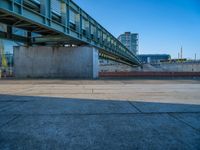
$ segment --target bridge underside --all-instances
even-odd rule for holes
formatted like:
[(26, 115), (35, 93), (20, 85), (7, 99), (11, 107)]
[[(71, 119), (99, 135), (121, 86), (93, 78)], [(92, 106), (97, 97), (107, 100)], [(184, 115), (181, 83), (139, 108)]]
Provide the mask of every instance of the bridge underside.
[[(83, 45), (88, 44), (88, 43), (72, 37), (64, 34), (45, 26), (39, 25), (38, 24), (28, 20), (23, 20), (21, 17), (13, 15), (3, 12), (2, 13), (0, 8), (0, 22), (4, 24), (6, 23), (7, 27), (6, 31), (0, 31), (0, 37), (6, 39), (8, 39), (24, 43), (32, 45), (64, 45), (68, 44), (71, 45), (73, 44), (79, 46)], [(13, 31), (12, 27), (18, 28), (27, 31), (27, 35), (25, 36), (20, 35), (16, 35)]]

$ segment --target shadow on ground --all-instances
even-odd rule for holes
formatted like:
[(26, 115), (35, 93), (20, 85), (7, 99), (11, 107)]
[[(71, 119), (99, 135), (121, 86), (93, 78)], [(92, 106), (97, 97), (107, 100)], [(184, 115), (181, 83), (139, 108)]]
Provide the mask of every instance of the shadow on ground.
[(43, 149), (54, 150), (59, 149), (74, 150), (91, 149), (104, 150), (112, 149), (116, 150), (149, 149), (200, 149), (200, 105), (144, 102), (125, 101), (113, 100), (98, 100), (76, 99), (46, 97), (26, 96), (0, 95), (0, 149), (35, 149), (33, 150)]

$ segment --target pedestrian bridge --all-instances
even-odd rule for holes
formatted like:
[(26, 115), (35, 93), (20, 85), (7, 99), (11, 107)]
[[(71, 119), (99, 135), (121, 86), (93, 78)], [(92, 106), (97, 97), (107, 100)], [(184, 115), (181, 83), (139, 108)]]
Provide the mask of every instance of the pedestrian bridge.
[[(29, 44), (46, 45), (76, 45), (78, 46), (83, 45), (90, 45), (95, 47), (99, 49), (100, 56), (103, 57), (132, 65), (139, 65), (140, 63), (139, 59), (130, 51), (123, 45), (110, 33), (76, 4), (71, 0), (0, 0), (0, 22), (8, 25), (7, 33), (0, 32), (1, 37), (20, 41), (29, 42)], [(12, 27), (19, 28), (28, 31), (27, 37), (23, 38), (24, 37), (17, 36), (12, 33)]]
[(27, 47), (19, 47), (14, 49), (15, 75), (19, 77), (79, 77), (94, 78), (98, 77), (98, 57), (105, 58), (133, 66), (141, 65), (139, 59), (110, 33), (76, 4), (71, 0), (0, 0), (0, 23), (4, 23), (5, 29), (0, 31), (0, 38), (8, 39), (21, 42), (26, 43)]

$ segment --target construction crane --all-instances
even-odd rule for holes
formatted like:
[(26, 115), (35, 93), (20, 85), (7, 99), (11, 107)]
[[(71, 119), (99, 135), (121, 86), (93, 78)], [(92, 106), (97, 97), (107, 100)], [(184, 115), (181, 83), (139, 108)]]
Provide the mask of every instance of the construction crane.
[[(6, 71), (8, 67), (7, 62), (7, 61), (4, 50), (4, 44), (3, 39), (0, 39), (0, 78), (3, 72), (4, 76), (5, 76)], [(6, 30), (4, 25), (0, 24), (0, 28), (5, 31)]]

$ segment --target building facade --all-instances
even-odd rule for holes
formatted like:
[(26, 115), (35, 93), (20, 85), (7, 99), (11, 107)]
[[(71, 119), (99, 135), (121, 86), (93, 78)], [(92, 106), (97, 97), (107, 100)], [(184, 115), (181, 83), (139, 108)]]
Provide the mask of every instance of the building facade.
[(139, 53), (138, 52), (138, 33), (125, 32), (125, 33), (120, 35), (118, 38), (119, 41), (123, 44), (130, 50), (135, 54)]
[(161, 63), (159, 62), (167, 60), (171, 59), (171, 56), (168, 54), (140, 54), (142, 55), (137, 55), (140, 60), (143, 64), (150, 63)]

